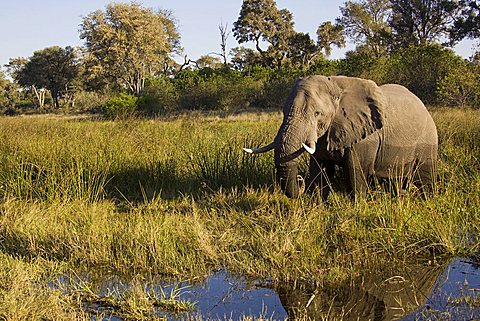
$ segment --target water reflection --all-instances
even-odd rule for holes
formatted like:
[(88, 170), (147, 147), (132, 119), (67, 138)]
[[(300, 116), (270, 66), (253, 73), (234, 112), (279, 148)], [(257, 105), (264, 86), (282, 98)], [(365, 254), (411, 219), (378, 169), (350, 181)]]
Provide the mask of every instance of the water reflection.
[(424, 305), (414, 313), (403, 319), (408, 321), (419, 320), (480, 320), (480, 265), (468, 259), (457, 259), (451, 261), (437, 278), (436, 283), (433, 289), (430, 293)]
[(413, 268), (409, 267), (401, 270), (383, 271), (376, 271), (356, 280), (352, 280), (348, 284), (331, 286), (313, 289), (301, 288), (294, 288), (290, 286), (280, 286), (276, 289), (283, 304), (287, 308), (289, 319), (302, 319), (321, 320), (325, 319), (344, 320), (367, 320), (378, 321), (398, 319), (426, 303), (428, 296), (435, 284), (440, 268), (436, 267), (419, 267)]
[(308, 320), (442, 320), (478, 320), (480, 316), (480, 267), (471, 261), (462, 259), (454, 259), (448, 264), (437, 266), (412, 265), (390, 270), (374, 271), (360, 278), (352, 280), (346, 284), (339, 284), (318, 288), (301, 285), (278, 284), (274, 285), (253, 283), (241, 278), (230, 277), (223, 271), (213, 275), (204, 284), (195, 286), (191, 297), (198, 301), (198, 312), (206, 318), (236, 320), (240, 320), (244, 315), (257, 317), (261, 316), (276, 320), (295, 319)]
[[(241, 320), (245, 317), (261, 318), (271, 320), (359, 320), (467, 320), (480, 319), (480, 267), (471, 261), (463, 259), (454, 259), (448, 264), (433, 267), (419, 265), (387, 270), (375, 271), (344, 284), (336, 284), (316, 288), (306, 285), (276, 284), (266, 281), (251, 281), (241, 277), (230, 275), (224, 271), (219, 271), (200, 281), (192, 282), (178, 282), (152, 281), (146, 289), (166, 293), (182, 286), (182, 299), (196, 302), (195, 311), (187, 314), (170, 315), (158, 310), (158, 315), (173, 320), (187, 319), (192, 320)], [(129, 288), (129, 282), (116, 277), (104, 279), (98, 291), (106, 293), (114, 289), (120, 292)]]
[(277, 293), (273, 290), (268, 282), (248, 281), (243, 278), (230, 275), (224, 271), (219, 271), (208, 278), (202, 283), (193, 286), (181, 297), (197, 302), (197, 309), (192, 315), (201, 315), (203, 320), (242, 320), (243, 317), (254, 317), (254, 319), (261, 318), (271, 320), (286, 320), (287, 314)]

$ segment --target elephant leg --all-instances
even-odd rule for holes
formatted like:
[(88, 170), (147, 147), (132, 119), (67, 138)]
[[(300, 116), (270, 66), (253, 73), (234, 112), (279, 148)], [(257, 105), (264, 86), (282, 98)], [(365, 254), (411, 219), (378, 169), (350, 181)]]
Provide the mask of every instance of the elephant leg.
[(354, 197), (361, 196), (366, 196), (368, 189), (368, 179), (370, 175), (373, 171), (374, 160), (368, 152), (368, 150), (356, 149), (352, 147), (352, 148), (345, 150), (345, 167), (347, 187), (352, 193)]
[(307, 183), (307, 188), (309, 193), (315, 196), (321, 196), (322, 201), (326, 201), (328, 197), (329, 193), (331, 189), (331, 184), (334, 174), (334, 164), (331, 162), (320, 161), (313, 156), (310, 157), (309, 173), (309, 177)]
[(431, 146), (428, 146), (422, 149), (417, 161), (416, 166), (414, 178), (414, 183), (420, 190), (424, 196), (429, 193), (433, 192), (434, 186), (435, 181), (437, 173), (437, 167), (438, 147), (435, 145)]
[(419, 187), (423, 194), (431, 193), (433, 191), (433, 187), (436, 176), (436, 160), (428, 160), (423, 162), (418, 165), (417, 172), (415, 176), (415, 180), (414, 182), (417, 187)]

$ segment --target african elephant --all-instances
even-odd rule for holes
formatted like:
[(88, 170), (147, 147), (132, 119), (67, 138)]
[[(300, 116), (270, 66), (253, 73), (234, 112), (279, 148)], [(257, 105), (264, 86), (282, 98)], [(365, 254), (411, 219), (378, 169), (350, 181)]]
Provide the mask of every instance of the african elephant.
[(296, 198), (299, 194), (298, 171), (299, 156), (305, 151), (311, 154), (308, 178), (306, 182), (307, 190), (311, 192), (319, 191), (322, 198), (326, 201), (334, 175), (335, 165), (342, 167), (345, 174), (346, 187), (352, 195), (365, 195), (372, 178), (402, 179), (413, 178), (414, 182), (423, 187), (431, 187), (436, 173), (438, 139), (436, 127), (431, 116), (420, 99), (403, 86), (392, 84), (379, 86), (373, 81), (357, 78), (341, 76), (328, 77), (316, 75), (297, 80), (284, 106), (283, 113), (283, 121), (273, 142), (266, 146), (253, 149), (243, 148), (248, 153), (261, 153), (274, 149), (276, 176), (284, 193), (289, 197)]

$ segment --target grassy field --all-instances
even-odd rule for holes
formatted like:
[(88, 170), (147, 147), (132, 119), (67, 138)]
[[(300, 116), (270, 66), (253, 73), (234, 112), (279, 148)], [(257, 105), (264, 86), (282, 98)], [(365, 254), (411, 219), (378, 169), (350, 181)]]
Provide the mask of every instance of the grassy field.
[[(242, 152), (242, 147), (270, 143), (282, 119), (279, 113), (253, 113), (224, 117), (209, 116), (181, 117), (162, 120), (136, 120), (113, 122), (72, 118), (26, 117), (0, 118), (0, 320), (67, 319), (88, 320), (91, 312), (81, 309), (90, 285), (81, 289), (52, 286), (52, 282), (60, 275), (81, 269), (113, 271), (122, 274), (187, 278), (205, 275), (220, 267), (255, 278), (270, 277), (274, 281), (342, 282), (377, 264), (425, 260), (434, 263), (438, 258), (456, 256), (478, 256), (480, 252), (480, 111), (436, 109), (432, 111), (441, 138), (439, 176), (434, 195), (424, 200), (414, 188), (401, 198), (375, 188), (367, 198), (353, 202), (341, 193), (332, 193), (328, 205), (316, 204), (306, 196), (300, 200), (286, 199), (273, 184), (273, 154), (252, 156)], [(139, 286), (132, 298), (114, 297), (118, 310), (133, 319), (150, 318), (149, 308), (166, 298), (153, 298)], [(301, 171), (306, 171), (306, 158)]]

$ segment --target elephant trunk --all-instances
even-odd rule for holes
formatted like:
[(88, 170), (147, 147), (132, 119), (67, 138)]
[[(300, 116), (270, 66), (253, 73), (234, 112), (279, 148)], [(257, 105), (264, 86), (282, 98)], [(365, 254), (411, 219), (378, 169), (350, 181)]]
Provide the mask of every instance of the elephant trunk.
[(287, 164), (280, 164), (276, 165), (276, 178), (279, 183), (282, 190), (287, 197), (292, 198), (298, 198), (299, 194), (299, 190), (300, 190), (297, 178), (298, 174), (298, 162), (291, 162)]
[(276, 178), (286, 196), (292, 198), (297, 198), (300, 192), (300, 188), (298, 178), (298, 172), (299, 156), (306, 150), (301, 146), (305, 141), (304, 135), (300, 135), (301, 131), (290, 125), (291, 126), (282, 126), (277, 135), (277, 144), (275, 148), (275, 152), (274, 159), (275, 157)]

